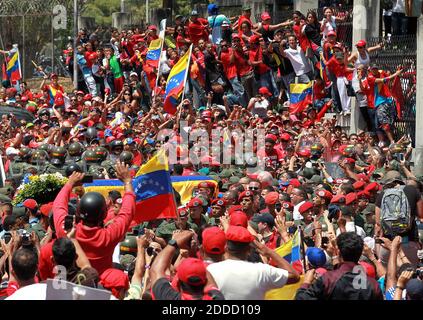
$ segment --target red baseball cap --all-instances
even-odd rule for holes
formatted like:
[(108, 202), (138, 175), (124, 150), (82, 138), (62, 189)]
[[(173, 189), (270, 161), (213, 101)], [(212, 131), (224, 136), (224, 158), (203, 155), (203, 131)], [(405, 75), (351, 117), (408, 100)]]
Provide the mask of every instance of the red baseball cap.
[(279, 193), (277, 192), (269, 192), (265, 197), (265, 204), (268, 205), (273, 205), (277, 203), (279, 199)]
[(246, 228), (248, 227), (248, 218), (246, 214), (244, 212), (240, 211), (235, 211), (230, 215), (229, 224), (229, 225), (236, 226), (240, 226)]
[(303, 157), (307, 157), (307, 158), (311, 156), (311, 150), (308, 148), (302, 148), (304, 149), (300, 149), (297, 153), (299, 156)]
[(199, 207), (203, 206), (203, 201), (201, 199), (197, 198), (192, 198), (189, 202), (187, 206), (188, 208)]
[(336, 195), (332, 198), (331, 203), (337, 204), (341, 204), (345, 203), (345, 196), (343, 194), (339, 194), (337, 195)]
[(122, 288), (123, 289), (127, 290), (129, 287), (129, 280), (128, 275), (123, 271), (118, 269), (112, 268), (110, 268), (106, 270), (100, 275), (100, 282), (102, 286), (106, 289), (111, 291), (114, 296), (117, 297), (119, 296), (119, 292)]
[(259, 88), (258, 92), (259, 94), (268, 96), (272, 96), (272, 94), (267, 87), (263, 87)]
[(291, 137), (288, 133), (283, 133), (282, 135), (281, 133), (280, 139), (283, 141), (288, 141), (292, 138)]
[(277, 139), (277, 136), (273, 134), (267, 134), (265, 137), (265, 139), (269, 139), (274, 141), (275, 143)]
[(251, 197), (249, 198), (253, 199), (254, 193), (252, 191), (246, 190), (248, 191), (243, 191), (239, 196), (238, 201), (240, 202), (243, 198), (247, 197)]
[(335, 31), (329, 31), (327, 35), (328, 37), (331, 36), (335, 36), (336, 38), (337, 34)]
[(271, 17), (269, 13), (267, 12), (263, 12), (261, 15), (261, 20), (263, 21), (271, 19)]
[(185, 258), (180, 264), (177, 269), (177, 276), (179, 280), (183, 282), (193, 286), (197, 286), (204, 285), (207, 281), (206, 271), (206, 267), (203, 261), (199, 259), (195, 258)]
[(230, 241), (245, 243), (249, 243), (253, 241), (254, 241), (254, 237), (251, 234), (246, 228), (239, 226), (232, 226), (234, 225), (230, 226), (229, 227), (226, 232), (226, 238), (229, 242)]
[(37, 202), (33, 199), (28, 199), (23, 202), (23, 206), (31, 210), (33, 210), (38, 207), (38, 206)]
[(356, 43), (356, 47), (365, 47), (367, 44), (365, 40), (360, 40)]
[(235, 33), (232, 34), (232, 39), (239, 38), (240, 40), (240, 38), (239, 34)]
[(291, 186), (292, 184), (292, 186), (297, 188), (297, 187), (301, 186), (301, 183), (298, 179), (294, 178), (295, 179), (291, 179), (289, 183)]
[(345, 197), (345, 204), (348, 205), (352, 203), (357, 200), (357, 194), (353, 192), (352, 193), (348, 193)]
[(53, 202), (49, 202), (51, 203), (44, 204), (40, 207), (40, 211), (44, 216), (48, 217), (50, 212), (53, 208)]
[(314, 206), (312, 202), (306, 201), (308, 202), (303, 203), (299, 208), (299, 210), (300, 214), (301, 214), (313, 208), (313, 206)]
[(361, 180), (359, 181), (358, 181), (353, 184), (353, 188), (356, 190), (360, 190), (364, 188), (365, 184), (365, 182)]
[(226, 238), (225, 234), (223, 230), (216, 226), (215, 226), (204, 229), (202, 233), (202, 245), (205, 252), (209, 254), (223, 254), (225, 251), (226, 242)]

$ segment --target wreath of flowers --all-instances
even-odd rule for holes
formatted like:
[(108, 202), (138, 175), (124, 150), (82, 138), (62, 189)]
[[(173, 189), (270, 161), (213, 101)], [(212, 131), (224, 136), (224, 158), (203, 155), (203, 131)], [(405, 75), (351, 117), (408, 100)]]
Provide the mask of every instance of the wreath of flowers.
[(65, 184), (69, 180), (60, 173), (55, 173), (53, 174), (45, 174), (33, 176), (30, 176), (27, 183), (23, 183), (18, 187), (17, 192), (12, 202), (13, 206), (21, 203), (27, 199), (34, 199), (39, 204), (43, 204), (48, 203), (54, 200), (61, 189)]

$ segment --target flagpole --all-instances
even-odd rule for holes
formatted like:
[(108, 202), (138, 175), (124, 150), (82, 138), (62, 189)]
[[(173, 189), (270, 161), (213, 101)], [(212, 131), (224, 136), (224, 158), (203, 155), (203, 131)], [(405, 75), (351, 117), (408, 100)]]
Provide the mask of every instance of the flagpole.
[(303, 268), (304, 275), (306, 271), (306, 261), (305, 256), (306, 258), (305, 251), (305, 247), (304, 242), (303, 231), (301, 226), (298, 226), (300, 238), (300, 247), (302, 252)]
[[(160, 30), (159, 34), (159, 39), (160, 38), (162, 39), (161, 43), (161, 47), (160, 52), (158, 66), (157, 70), (157, 74), (155, 88), (157, 88), (158, 84), (159, 77), (160, 75), (160, 71), (161, 57), (163, 49), (164, 43), (165, 33), (167, 21), (165, 18), (166, 22), (163, 30)], [(161, 22), (159, 25), (159, 29), (161, 26)], [(160, 37), (162, 35), (164, 36), (162, 37)], [(155, 92), (155, 90), (152, 91)]]
[(191, 44), (189, 50), (189, 54), (188, 59), (187, 68), (184, 79), (183, 86), (184, 89), (183, 90), (181, 102), (182, 101), (184, 100), (185, 91), (185, 87), (187, 78), (189, 72), (191, 57), (193, 44)]

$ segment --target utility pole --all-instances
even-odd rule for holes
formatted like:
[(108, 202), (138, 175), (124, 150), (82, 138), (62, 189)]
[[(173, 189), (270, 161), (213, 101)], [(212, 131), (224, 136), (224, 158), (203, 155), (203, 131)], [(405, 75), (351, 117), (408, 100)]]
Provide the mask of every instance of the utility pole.
[(417, 58), (416, 73), (417, 71), (416, 80), (417, 85), (416, 88), (416, 100), (415, 139), (414, 162), (414, 175), (423, 175), (423, 167), (422, 163), (423, 159), (423, 127), (419, 125), (423, 122), (423, 90), (422, 86), (423, 78), (423, 45), (422, 41), (423, 37), (423, 16), (418, 17), (417, 34)]

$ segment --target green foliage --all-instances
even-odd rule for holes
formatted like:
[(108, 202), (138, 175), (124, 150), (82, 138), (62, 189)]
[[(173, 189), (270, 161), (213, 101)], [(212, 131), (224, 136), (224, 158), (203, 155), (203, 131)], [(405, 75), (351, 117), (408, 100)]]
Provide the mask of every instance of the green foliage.
[(88, 2), (85, 6), (83, 12), (83, 16), (88, 17), (94, 17), (97, 24), (102, 25), (106, 25), (110, 26), (112, 22), (112, 13), (120, 11), (120, 0), (94, 0)]

